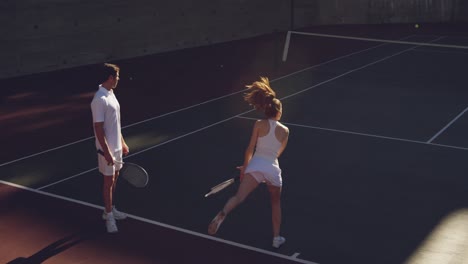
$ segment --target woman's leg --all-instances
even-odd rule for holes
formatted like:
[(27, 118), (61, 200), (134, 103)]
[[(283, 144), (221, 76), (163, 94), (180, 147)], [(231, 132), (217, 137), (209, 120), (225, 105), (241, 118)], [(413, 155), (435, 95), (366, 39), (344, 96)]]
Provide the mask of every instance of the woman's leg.
[(241, 182), (238, 190), (236, 194), (228, 200), (223, 209), (224, 214), (226, 215), (241, 203), (242, 203), (249, 194), (257, 187), (259, 183), (254, 179), (254, 177), (249, 174), (245, 174), (242, 181)]
[(281, 187), (277, 187), (272, 185), (268, 185), (268, 189), (270, 194), (271, 201), (272, 215), (273, 237), (278, 237), (280, 233), (281, 217)]
[(214, 235), (217, 231), (222, 222), (228, 213), (229, 213), (241, 203), (242, 203), (249, 194), (257, 187), (259, 183), (249, 174), (245, 174), (236, 194), (228, 200), (224, 207), (222, 211), (220, 211), (212, 221), (209, 226), (208, 231), (209, 234)]

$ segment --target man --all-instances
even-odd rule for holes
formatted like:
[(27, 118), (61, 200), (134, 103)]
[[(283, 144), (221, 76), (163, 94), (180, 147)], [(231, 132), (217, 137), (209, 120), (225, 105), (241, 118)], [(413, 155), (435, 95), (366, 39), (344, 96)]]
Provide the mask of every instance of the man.
[(113, 204), (113, 196), (116, 186), (118, 175), (122, 165), (113, 161), (122, 161), (122, 155), (128, 155), (129, 149), (121, 133), (120, 106), (115, 96), (113, 91), (117, 86), (119, 79), (119, 66), (112, 64), (106, 63), (101, 66), (102, 74), (102, 81), (91, 103), (91, 107), (93, 119), (94, 131), (96, 139), (96, 147), (98, 151), (98, 165), (100, 173), (103, 175), (103, 197), (105, 209), (102, 216), (106, 223), (107, 232), (112, 233), (119, 232), (115, 220), (125, 219), (127, 215), (117, 210)]

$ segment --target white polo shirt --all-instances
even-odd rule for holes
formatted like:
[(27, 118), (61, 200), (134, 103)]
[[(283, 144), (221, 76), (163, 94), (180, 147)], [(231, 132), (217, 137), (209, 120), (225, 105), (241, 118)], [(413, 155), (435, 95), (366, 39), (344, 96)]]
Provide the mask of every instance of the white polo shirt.
[[(109, 91), (105, 88), (100, 85), (98, 90), (95, 95), (91, 103), (92, 114), (94, 123), (100, 122), (104, 122), (104, 131), (106, 140), (110, 151), (118, 151), (122, 150), (121, 133), (120, 106), (118, 101), (114, 94), (112, 89)], [(102, 150), (102, 148), (96, 136), (96, 148)]]

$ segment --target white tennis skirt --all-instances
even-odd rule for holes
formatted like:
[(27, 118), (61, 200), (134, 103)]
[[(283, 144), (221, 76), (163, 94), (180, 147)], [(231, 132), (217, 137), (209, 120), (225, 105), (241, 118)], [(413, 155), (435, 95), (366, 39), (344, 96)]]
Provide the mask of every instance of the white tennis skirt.
[(278, 187), (282, 186), (281, 170), (279, 166), (278, 159), (273, 160), (258, 156), (254, 155), (250, 161), (247, 167), (244, 172), (245, 174), (249, 174), (253, 176), (257, 182), (261, 183), (264, 182), (271, 185)]

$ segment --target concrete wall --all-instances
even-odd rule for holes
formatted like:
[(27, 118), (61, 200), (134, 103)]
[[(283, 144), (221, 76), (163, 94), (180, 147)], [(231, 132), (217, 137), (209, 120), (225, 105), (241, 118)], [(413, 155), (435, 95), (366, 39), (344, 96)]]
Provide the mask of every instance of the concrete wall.
[(294, 28), (307, 27), (307, 26), (325, 24), (370, 24), (387, 23), (438, 22), (453, 21), (459, 3), (465, 0), (351, 0), (294, 0)]
[(290, 13), (283, 11), (290, 6), (285, 0), (205, 0), (201, 2), (190, 0), (169, 1), (137, 0), (132, 1), (122, 0), (1, 0), (0, 8), (0, 78), (51, 70), (118, 59), (138, 56), (244, 38), (287, 29)]
[(4, 78), (120, 59), (240, 39), (273, 32), (289, 30), (291, 23), (291, 14), (294, 14), (294, 28), (324, 24), (341, 24), (431, 22), (450, 21), (454, 19), (465, 20), (468, 13), (468, 7), (465, 0), (224, 0), (210, 0), (196, 1), (190, 0), (168, 1), (141, 0), (0, 0), (0, 78)]
[(468, 1), (464, 0), (458, 0), (457, 3), (456, 21), (468, 22)]

